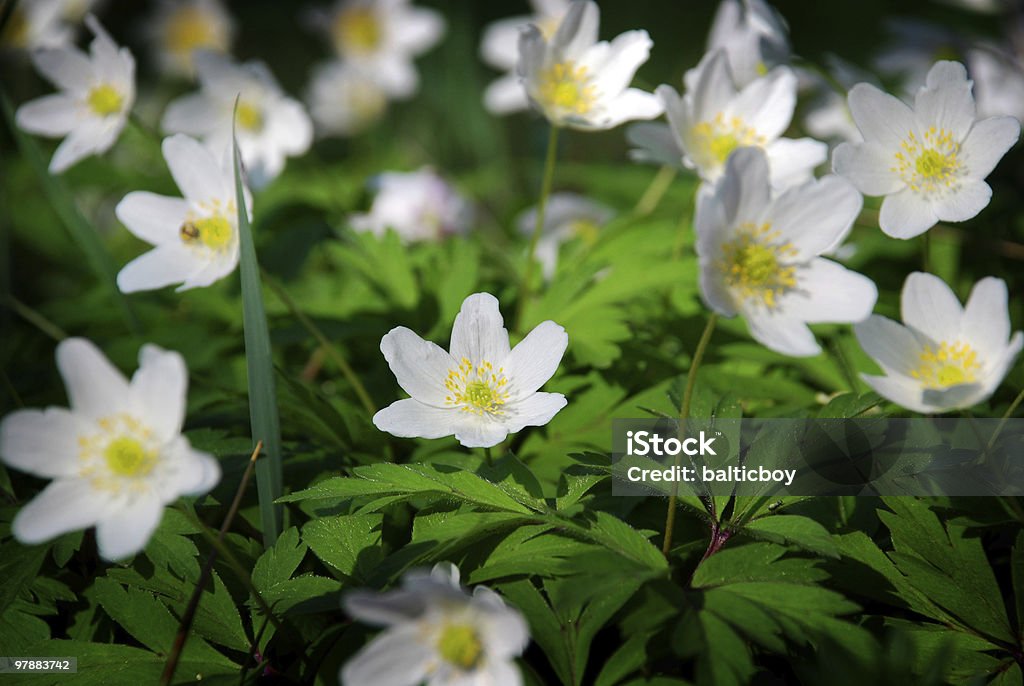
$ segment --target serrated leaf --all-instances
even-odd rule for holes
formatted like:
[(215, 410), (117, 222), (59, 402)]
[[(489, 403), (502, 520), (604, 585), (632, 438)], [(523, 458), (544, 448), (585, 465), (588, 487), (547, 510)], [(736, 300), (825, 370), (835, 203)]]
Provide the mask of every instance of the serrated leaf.
[(381, 542), (381, 527), (383, 518), (382, 514), (355, 514), (330, 517), (322, 517), (311, 520), (302, 528), (302, 539), (319, 559), (336, 571), (357, 581), (367, 581), (366, 576), (379, 562), (382, 557)]
[(839, 559), (839, 549), (829, 532), (819, 523), (807, 517), (795, 515), (770, 515), (749, 521), (741, 530), (754, 538), (793, 546), (835, 559)]

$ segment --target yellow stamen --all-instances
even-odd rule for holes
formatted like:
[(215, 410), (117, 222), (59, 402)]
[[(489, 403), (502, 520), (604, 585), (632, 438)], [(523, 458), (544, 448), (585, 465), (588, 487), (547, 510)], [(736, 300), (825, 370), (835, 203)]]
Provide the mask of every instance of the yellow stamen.
[(894, 154), (895, 163), (891, 170), (899, 175), (912, 190), (919, 193), (931, 194), (954, 188), (959, 184), (959, 176), (961, 164), (959, 157), (960, 147), (949, 131), (931, 126), (920, 139), (914, 131), (909, 131), (906, 139), (901, 142), (899, 151)]
[(100, 116), (107, 116), (119, 113), (122, 107), (124, 99), (120, 92), (112, 86), (107, 84), (102, 84), (92, 88), (89, 92), (87, 98), (87, 103), (94, 113)]
[(749, 223), (741, 225), (735, 238), (722, 246), (723, 255), (717, 266), (723, 272), (728, 286), (742, 299), (752, 299), (769, 308), (776, 307), (778, 297), (797, 285), (796, 267), (784, 262), (793, 258), (799, 253), (791, 243), (779, 240), (781, 234), (767, 223), (758, 226)]
[(264, 127), (264, 118), (262, 110), (253, 104), (240, 100), (237, 106), (237, 121), (239, 126), (244, 129), (253, 132), (259, 132)]
[(103, 453), (107, 465), (112, 472), (118, 476), (131, 477), (145, 476), (152, 470), (156, 462), (156, 454), (152, 451), (147, 451), (139, 440), (128, 436), (122, 436), (110, 441)]
[(503, 407), (510, 395), (507, 389), (508, 381), (502, 367), (495, 371), (491, 362), (485, 362), (475, 365), (467, 358), (462, 358), (458, 366), (448, 372), (444, 385), (449, 392), (445, 402), (451, 406), (458, 407), (461, 411), (482, 416), (486, 414), (492, 416), (501, 416), (505, 414)]
[(438, 654), (447, 662), (463, 670), (470, 670), (478, 664), (483, 652), (482, 643), (473, 626), (452, 624), (445, 626), (437, 643)]
[(368, 7), (354, 7), (339, 13), (333, 24), (333, 33), (340, 52), (352, 54), (365, 54), (373, 52), (379, 47), (382, 40), (382, 27), (373, 9)]
[(541, 103), (545, 108), (566, 114), (583, 115), (587, 113), (593, 108), (596, 97), (596, 88), (592, 83), (586, 67), (575, 65), (573, 61), (557, 62), (543, 71), (541, 75), (538, 93)]
[(955, 385), (975, 382), (977, 373), (981, 367), (977, 360), (977, 354), (968, 343), (956, 342), (952, 343), (942, 342), (937, 349), (926, 345), (919, 356), (921, 364), (917, 369), (911, 371), (910, 375), (921, 382), (924, 387), (932, 389), (942, 389)]
[(211, 48), (222, 49), (226, 47), (226, 38), (217, 30), (213, 19), (198, 6), (186, 6), (177, 10), (167, 21), (164, 32), (164, 41), (166, 49), (171, 52), (190, 56), (194, 50), (204, 48)]
[(200, 243), (210, 249), (217, 251), (222, 250), (228, 246), (234, 237), (233, 227), (227, 218), (219, 214), (199, 219), (189, 220), (182, 224), (179, 231), (182, 241), (188, 244)]
[(712, 120), (702, 122), (693, 127), (692, 134), (695, 140), (693, 156), (700, 167), (720, 167), (737, 147), (765, 145), (766, 140), (755, 129), (747, 125), (740, 117), (734, 116), (727, 118), (720, 112)]

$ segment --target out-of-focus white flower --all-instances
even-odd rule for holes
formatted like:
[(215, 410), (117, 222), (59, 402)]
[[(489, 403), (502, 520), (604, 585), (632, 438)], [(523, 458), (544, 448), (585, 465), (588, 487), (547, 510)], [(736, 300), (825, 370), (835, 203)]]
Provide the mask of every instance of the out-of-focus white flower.
[[(162, 288), (172, 284), (181, 283), (178, 291), (207, 286), (231, 273), (239, 263), (239, 243), (234, 172), (229, 148), (223, 148), (220, 157), (195, 139), (180, 134), (164, 139), (162, 149), (170, 171), (184, 198), (174, 198), (141, 191), (129, 193), (115, 208), (115, 215), (134, 235), (156, 247), (126, 265), (117, 276), (118, 287), (125, 293)], [(251, 200), (246, 189), (248, 215), (251, 219)]]
[(37, 544), (68, 532), (96, 526), (100, 555), (109, 560), (123, 559), (143, 549), (161, 519), (164, 506), (181, 496), (207, 493), (220, 479), (219, 463), (210, 455), (194, 450), (181, 432), (185, 414), (188, 377), (185, 362), (179, 354), (147, 344), (140, 350), (138, 370), (129, 382), (90, 341), (72, 337), (59, 343), (56, 353), (57, 364), (67, 389), (70, 409), (51, 407), (44, 410), (19, 410), (5, 417), (0, 425), (0, 459), (9, 466), (53, 481), (17, 513), (11, 527), (15, 537), (25, 544)]
[(808, 138), (796, 139), (780, 138), (791, 122), (796, 103), (797, 77), (789, 67), (778, 67), (740, 89), (735, 85), (725, 50), (719, 49), (706, 55), (698, 66), (686, 74), (687, 93), (681, 97), (671, 86), (663, 85), (656, 90), (664, 103), (669, 124), (668, 131), (661, 125), (648, 125), (643, 128), (634, 127), (629, 134), (630, 140), (643, 148), (632, 153), (634, 159), (672, 160), (694, 170), (706, 181), (715, 182), (723, 172), (726, 161), (734, 150), (740, 147), (758, 147), (764, 149), (769, 159), (773, 186), (779, 189), (802, 183), (812, 178), (814, 168), (826, 160), (828, 152), (827, 144)]
[(1020, 121), (1024, 121), (1024, 53), (1013, 53), (992, 45), (978, 45), (968, 51), (967, 60), (970, 73), (974, 83), (974, 91), (978, 117), (986, 117), (1005, 115), (1012, 116)]
[(343, 666), (341, 677), (342, 686), (462, 686), (521, 686), (522, 678), (514, 662), (529, 642), (529, 629), (521, 613), (507, 605), (498, 594), (483, 586), (477, 586), (471, 596), (461, 587), (459, 570), (452, 564), (440, 563), (430, 571), (416, 570), (406, 573), (400, 589), (378, 594), (366, 591), (350, 592), (344, 599), (345, 610), (354, 618), (386, 629)]
[[(847, 104), (846, 92), (859, 82), (876, 83), (874, 77), (867, 72), (834, 55), (830, 55), (825, 58), (831, 81), (819, 74), (806, 70), (801, 74), (819, 94), (808, 104), (804, 118), (804, 126), (811, 135), (819, 139), (843, 142), (861, 142), (862, 138)], [(835, 89), (837, 85), (842, 89), (841, 93)]]
[(373, 181), (377, 192), (369, 212), (350, 216), (350, 223), (354, 230), (382, 235), (389, 229), (394, 229), (405, 242), (438, 240), (450, 235), (466, 233), (472, 218), (472, 208), (468, 201), (442, 177), (428, 166), (414, 172), (389, 172), (378, 175)]
[(61, 173), (85, 157), (106, 152), (114, 144), (123, 128), (135, 99), (134, 60), (128, 48), (119, 48), (94, 17), (90, 16), (85, 20), (95, 36), (88, 56), (75, 48), (45, 48), (32, 52), (32, 58), (39, 72), (59, 88), (60, 92), (33, 100), (19, 107), (16, 116), (17, 125), (27, 132), (50, 137), (64, 137), (49, 164), (50, 173)]
[(237, 142), (251, 183), (254, 188), (263, 187), (283, 171), (286, 158), (306, 153), (312, 141), (312, 123), (302, 104), (286, 95), (264, 63), (256, 61), (238, 65), (225, 56), (199, 50), (193, 56), (200, 87), (199, 92), (180, 97), (169, 105), (162, 120), (162, 128), (169, 133), (182, 133), (201, 138), (217, 151), (231, 146), (235, 102), (237, 97)]
[(43, 48), (70, 48), (75, 41), (78, 25), (93, 8), (98, 0), (27, 0), (16, 4), (0, 38), (0, 47), (8, 47), (17, 49), (32, 50)]
[(790, 51), (788, 36), (788, 29), (784, 20), (775, 9), (763, 0), (721, 0), (708, 38), (707, 53), (722, 47), (727, 51), (731, 70), (737, 84), (741, 87), (768, 73), (772, 67), (788, 62)]
[(477, 293), (466, 298), (454, 322), (449, 353), (404, 327), (396, 327), (382, 338), (381, 349), (399, 384), (412, 397), (396, 402), (376, 413), (372, 420), (379, 429), (400, 437), (438, 438), (453, 435), (464, 447), (491, 447), (527, 426), (544, 426), (567, 404), (562, 394), (537, 391), (555, 373), (568, 343), (568, 336), (562, 327), (551, 321), (540, 323), (511, 351), (497, 299), (486, 293)]
[(792, 187), (773, 198), (767, 155), (758, 148), (741, 148), (730, 156), (722, 179), (712, 188), (698, 195), (695, 223), (703, 300), (712, 310), (728, 318), (739, 314), (745, 318), (753, 338), (770, 349), (791, 356), (810, 356), (821, 352), (808, 323), (844, 323), (861, 321), (871, 313), (877, 298), (877, 289), (871, 280), (819, 255), (837, 248), (849, 232), (862, 206), (862, 197), (848, 181), (834, 176)]
[(888, 46), (878, 51), (872, 61), (874, 67), (882, 76), (899, 82), (898, 95), (912, 98), (926, 80), (928, 73), (936, 61), (955, 55), (961, 54), (966, 46), (962, 33), (945, 26), (913, 18), (897, 17), (885, 20), (885, 28), (889, 38)]
[(419, 87), (419, 75), (413, 63), (414, 58), (434, 47), (444, 35), (446, 26), (443, 15), (431, 9), (413, 6), (410, 0), (337, 0), (331, 10), (314, 12), (311, 23), (319, 29), (325, 30), (338, 56), (362, 73), (392, 99), (405, 99), (415, 95)]
[(519, 37), (522, 30), (530, 24), (536, 25), (544, 37), (549, 38), (554, 32), (570, 7), (570, 0), (530, 0), (534, 14), (511, 17), (493, 22), (485, 28), (480, 49), (482, 59), (491, 67), (507, 73), (490, 84), (484, 92), (484, 105), (492, 114), (503, 115), (529, 108), (529, 100), (516, 69), (519, 56)]
[(855, 326), (855, 333), (863, 349), (883, 370), (884, 376), (861, 375), (863, 379), (878, 393), (891, 401), (916, 412), (937, 413), (974, 406), (990, 397), (1004, 378), (1024, 345), (1024, 334), (1017, 332), (1011, 338), (1006, 283), (990, 276), (974, 285), (965, 308), (947, 285), (939, 277), (924, 273), (912, 273), (905, 282), (901, 296), (902, 325), (887, 318), (875, 315)]
[(157, 60), (163, 71), (179, 76), (190, 77), (194, 75), (193, 53), (198, 50), (225, 53), (229, 51), (235, 31), (234, 21), (219, 0), (161, 0), (155, 15), (152, 19), (150, 35)]
[[(614, 212), (611, 208), (574, 193), (560, 192), (551, 194), (546, 204), (542, 233), (537, 243), (535, 257), (541, 264), (545, 278), (550, 279), (554, 274), (558, 259), (559, 248), (566, 241), (577, 238), (590, 245), (596, 242), (601, 228), (613, 217)], [(518, 220), (518, 227), (521, 233), (527, 236), (531, 236), (535, 228), (537, 208), (533, 207), (522, 213)]]
[(940, 221), (960, 222), (975, 217), (989, 202), (992, 190), (984, 180), (1019, 137), (1020, 125), (1013, 117), (994, 117), (977, 121), (970, 83), (963, 64), (948, 61), (936, 63), (916, 97), (914, 108), (868, 84), (858, 84), (849, 92), (849, 106), (864, 139), (864, 143), (843, 143), (833, 153), (833, 167), (836, 173), (848, 177), (865, 195), (884, 196), (879, 219), (881, 229), (889, 236), (906, 239), (923, 233)]
[(629, 86), (638, 68), (648, 59), (652, 43), (646, 31), (638, 30), (623, 33), (610, 42), (598, 42), (599, 10), (593, 0), (574, 0), (555, 32), (547, 37), (537, 25), (530, 25), (520, 36), (518, 71), (531, 103), (554, 125), (584, 130), (609, 129), (631, 120), (655, 118), (662, 113), (663, 107), (655, 95)]
[(372, 80), (346, 62), (337, 59), (317, 67), (314, 72), (307, 96), (311, 114), (320, 135), (351, 136), (363, 131), (383, 116), (387, 107), (387, 96)]

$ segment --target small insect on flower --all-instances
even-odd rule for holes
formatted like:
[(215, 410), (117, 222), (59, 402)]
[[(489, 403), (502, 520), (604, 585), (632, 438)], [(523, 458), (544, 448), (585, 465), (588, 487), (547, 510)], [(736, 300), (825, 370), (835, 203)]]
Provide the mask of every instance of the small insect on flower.
[(109, 560), (123, 559), (143, 549), (162, 518), (164, 506), (181, 496), (207, 493), (220, 479), (219, 463), (209, 454), (194, 450), (181, 432), (185, 414), (188, 377), (184, 359), (177, 353), (146, 344), (139, 353), (139, 369), (129, 382), (90, 341), (75, 337), (59, 343), (56, 354), (57, 364), (66, 386), (71, 409), (18, 410), (0, 421), (0, 458), (6, 465), (53, 481), (19, 511), (12, 524), (12, 532), (21, 543), (38, 544), (64, 533), (96, 525), (100, 555)]
[(375, 414), (373, 421), (377, 428), (400, 437), (438, 438), (453, 435), (465, 447), (491, 447), (527, 426), (543, 426), (567, 404), (562, 394), (537, 391), (555, 373), (568, 343), (568, 336), (563, 328), (550, 320), (539, 324), (514, 349), (510, 349), (508, 331), (504, 328), (497, 299), (486, 293), (477, 293), (466, 298), (454, 322), (449, 353), (404, 327), (396, 327), (382, 338), (381, 349), (399, 384), (412, 397), (396, 402)]
[(439, 563), (431, 571), (415, 570), (404, 575), (401, 588), (380, 594), (366, 591), (351, 592), (344, 599), (345, 610), (355, 619), (385, 627), (384, 631), (347, 662), (341, 672), (341, 686), (415, 686), (425, 683), (431, 686), (467, 686), (471, 684), (494, 686), (519, 686), (524, 682), (513, 660), (522, 653), (529, 641), (529, 627), (520, 612), (508, 606), (498, 593), (479, 585), (471, 595), (459, 584), (460, 572), (453, 564)]
[(1024, 333), (1018, 332), (1011, 337), (1007, 289), (1004, 281), (992, 277), (984, 278), (973, 287), (965, 307), (940, 277), (924, 273), (912, 273), (905, 281), (901, 296), (902, 325), (882, 316), (874, 315), (854, 327), (855, 334), (865, 352), (874, 359), (884, 372), (884, 376), (862, 375), (863, 379), (880, 395), (908, 409), (923, 413), (940, 413), (974, 406), (990, 397), (1005, 377), (1024, 345)]
[(21, 106), (16, 113), (16, 124), (24, 131), (49, 137), (64, 137), (49, 164), (49, 171), (57, 175), (86, 157), (106, 152), (118, 139), (135, 99), (134, 58), (126, 48), (119, 48), (91, 14), (85, 21), (95, 36), (88, 56), (73, 47), (44, 49), (33, 52), (32, 58), (38, 70), (62, 91), (29, 102)]
[(850, 92), (848, 98), (851, 113), (865, 141), (859, 143), (844, 143), (835, 149), (832, 160), (835, 173), (847, 177), (864, 195), (884, 196), (879, 217), (880, 228), (889, 236), (905, 239), (920, 235), (940, 221), (959, 222), (972, 218), (988, 205), (993, 191), (984, 180), (1019, 137), (1020, 125), (1014, 117), (1002, 116), (977, 121), (971, 83), (962, 64), (947, 61), (936, 63), (928, 73), (926, 85), (917, 92), (914, 108), (868, 84), (858, 84)]

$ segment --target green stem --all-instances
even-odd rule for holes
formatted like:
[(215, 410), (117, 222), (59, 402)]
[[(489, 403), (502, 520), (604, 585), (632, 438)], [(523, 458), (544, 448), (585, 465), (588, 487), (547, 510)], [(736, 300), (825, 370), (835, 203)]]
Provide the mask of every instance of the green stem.
[(849, 360), (844, 351), (838, 338), (833, 338), (829, 341), (832, 354), (838, 365), (841, 373), (849, 386), (850, 390), (855, 393), (858, 392), (859, 386), (857, 377), (855, 372), (851, 365)]
[(299, 322), (318, 342), (323, 350), (339, 368), (358, 397), (361, 403), (371, 417), (375, 414), (377, 410), (365, 386), (349, 363), (337, 348), (327, 338), (323, 332), (299, 307), (283, 287), (265, 271), (261, 269), (264, 281), (289, 311)]
[(677, 174), (677, 169), (669, 165), (663, 165), (653, 179), (633, 210), (633, 214), (639, 217), (647, 216), (655, 210)]
[(36, 310), (19, 300), (12, 295), (7, 295), (4, 299), (6, 305), (14, 312), (26, 321), (34, 326), (48, 336), (58, 342), (68, 338), (68, 334), (62, 329)]
[[(712, 312), (708, 320), (695, 351), (688, 374), (680, 409), (680, 428), (685, 429), (685, 424), (689, 417), (697, 374), (717, 322), (717, 314)], [(667, 508), (662, 551), (667, 558), (671, 547), (677, 507), (678, 491), (678, 484), (676, 484), (670, 496)]]
[(493, 466), (493, 462), (492, 451), (490, 447), (486, 447), (482, 450), (484, 450), (484, 456), (486, 465), (489, 467)]
[(1004, 414), (1001, 418), (987, 444), (986, 452), (991, 450), (1000, 434), (1008, 421), (1016, 410), (1024, 400), (1024, 388), (1015, 398)]
[(559, 126), (551, 125), (549, 133), (546, 156), (539, 201), (537, 206), (535, 226), (528, 249), (526, 266), (521, 284), (520, 293), (515, 321), (515, 329), (520, 329), (526, 306), (532, 295), (532, 284), (535, 262), (535, 256), (536, 248), (543, 230), (546, 208), (552, 185), (557, 152)]

